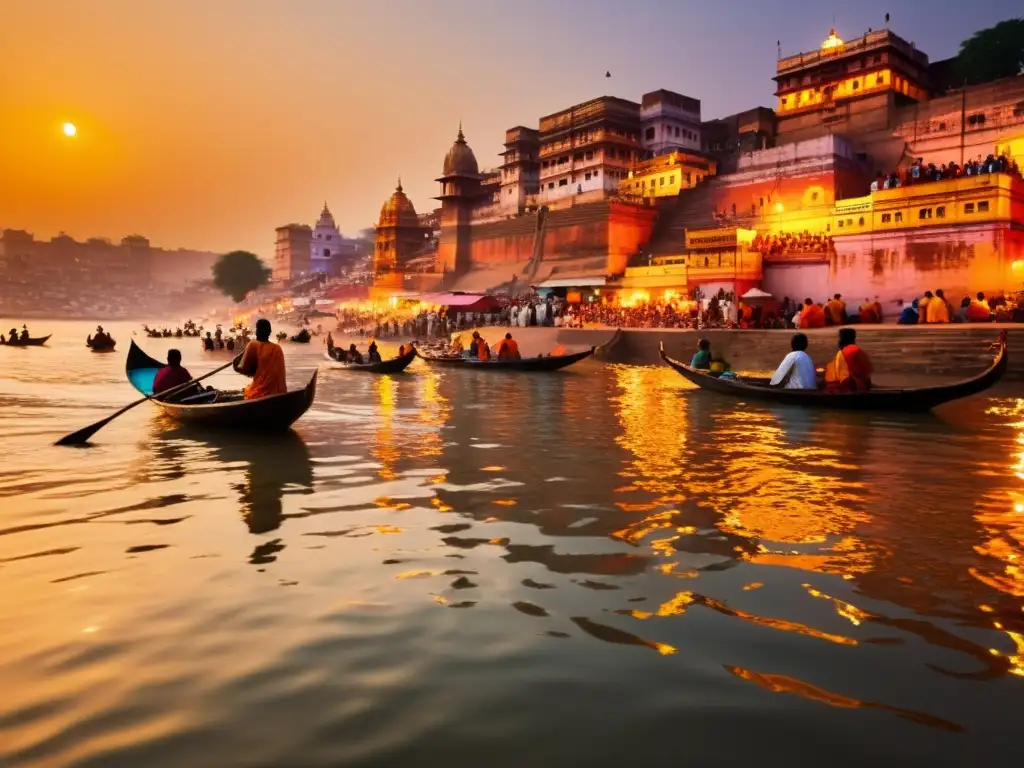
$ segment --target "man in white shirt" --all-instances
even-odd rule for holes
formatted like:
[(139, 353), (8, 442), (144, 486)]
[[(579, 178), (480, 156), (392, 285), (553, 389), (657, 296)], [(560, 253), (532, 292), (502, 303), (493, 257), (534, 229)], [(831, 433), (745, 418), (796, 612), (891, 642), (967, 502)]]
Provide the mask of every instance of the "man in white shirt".
[(811, 358), (806, 352), (808, 344), (808, 337), (802, 333), (796, 333), (791, 340), (791, 351), (784, 359), (770, 381), (771, 386), (792, 389), (801, 389), (814, 390), (818, 388), (816, 368)]

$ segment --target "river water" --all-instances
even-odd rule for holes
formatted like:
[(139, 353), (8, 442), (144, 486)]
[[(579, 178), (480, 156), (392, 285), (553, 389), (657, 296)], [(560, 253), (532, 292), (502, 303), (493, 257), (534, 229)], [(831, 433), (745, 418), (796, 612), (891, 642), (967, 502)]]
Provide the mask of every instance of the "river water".
[[(976, 765), (1014, 755), (1024, 694), (1024, 402), (1010, 391), (953, 404), (928, 417), (817, 413), (743, 403), (696, 391), (668, 368), (604, 365), (593, 359), (554, 375), (496, 375), (428, 368), (419, 360), (402, 376), (380, 377), (322, 370), (316, 404), (285, 439), (230, 438), (181, 431), (146, 403), (114, 422), (82, 449), (52, 447), (53, 441), (136, 398), (122, 373), (131, 326), (113, 326), (119, 352), (103, 356), (85, 350), (86, 323), (34, 324), (55, 335), (48, 348), (0, 350), (0, 766), (514, 766), (729, 765), (754, 760), (771, 765)], [(195, 375), (228, 358), (197, 353), (195, 340), (144, 340), (143, 347), (157, 358), (177, 344)], [(291, 385), (302, 386), (323, 354), (315, 340), (310, 346), (285, 345)]]

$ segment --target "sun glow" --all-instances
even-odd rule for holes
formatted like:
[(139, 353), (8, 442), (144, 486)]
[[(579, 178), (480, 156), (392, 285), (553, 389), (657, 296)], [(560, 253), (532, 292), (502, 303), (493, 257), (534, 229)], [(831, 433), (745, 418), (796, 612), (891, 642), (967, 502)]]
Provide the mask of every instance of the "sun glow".
[(65, 122), (62, 127), (63, 134), (67, 137), (75, 137), (77, 134), (77, 127), (73, 123), (69, 122)]

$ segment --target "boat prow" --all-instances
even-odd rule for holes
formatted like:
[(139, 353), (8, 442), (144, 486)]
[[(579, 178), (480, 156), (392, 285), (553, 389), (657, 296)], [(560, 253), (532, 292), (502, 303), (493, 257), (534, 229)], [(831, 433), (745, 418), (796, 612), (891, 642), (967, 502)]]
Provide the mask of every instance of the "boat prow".
[(664, 344), (660, 344), (660, 355), (663, 361), (686, 379), (700, 388), (736, 397), (809, 407), (820, 407), (845, 410), (926, 412), (945, 403), (983, 392), (996, 384), (1005, 373), (1009, 362), (1005, 331), (998, 341), (998, 351), (990, 367), (976, 377), (952, 384), (919, 388), (891, 388), (879, 387), (860, 392), (840, 393), (818, 390), (787, 389), (767, 386), (762, 379), (756, 384), (737, 378), (724, 378), (691, 367), (670, 357), (665, 353)]

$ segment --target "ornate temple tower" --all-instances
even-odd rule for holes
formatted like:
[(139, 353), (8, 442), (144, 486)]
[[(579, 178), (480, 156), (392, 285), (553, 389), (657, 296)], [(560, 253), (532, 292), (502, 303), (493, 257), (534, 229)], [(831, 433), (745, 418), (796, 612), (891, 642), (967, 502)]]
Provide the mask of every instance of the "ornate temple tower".
[(404, 269), (409, 259), (417, 255), (423, 248), (429, 233), (420, 223), (413, 204), (405, 194), (399, 179), (395, 190), (382, 207), (376, 231), (373, 265), (375, 295), (404, 290)]
[(460, 124), (456, 140), (444, 158), (443, 175), (436, 180), (441, 184), (441, 193), (436, 199), (441, 200), (441, 220), (438, 255), (438, 268), (449, 274), (461, 274), (469, 269), (471, 257), (470, 248), (470, 230), (473, 206), (480, 197), (480, 176), (478, 163), (472, 150), (466, 142)]
[(334, 264), (338, 261), (337, 257), (341, 255), (342, 237), (337, 227), (326, 201), (317, 223), (313, 230), (310, 259), (310, 271), (316, 273), (323, 273), (329, 275), (335, 274)]

